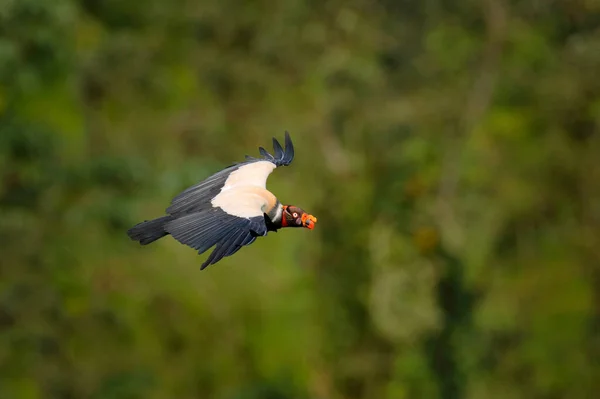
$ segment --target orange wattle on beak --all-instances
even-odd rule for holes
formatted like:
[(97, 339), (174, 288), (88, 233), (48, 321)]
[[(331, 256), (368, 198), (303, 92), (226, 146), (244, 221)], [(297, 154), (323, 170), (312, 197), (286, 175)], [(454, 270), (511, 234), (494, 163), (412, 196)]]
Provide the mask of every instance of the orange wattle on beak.
[(302, 220), (304, 227), (305, 227), (311, 230), (314, 229), (315, 225), (317, 221), (317, 218), (313, 216), (308, 214), (304, 214), (303, 216), (302, 214)]

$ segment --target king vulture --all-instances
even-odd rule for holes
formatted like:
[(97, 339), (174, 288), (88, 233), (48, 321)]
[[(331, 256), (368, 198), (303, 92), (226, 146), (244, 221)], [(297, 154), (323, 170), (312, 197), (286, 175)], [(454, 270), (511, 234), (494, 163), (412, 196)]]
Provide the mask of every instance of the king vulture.
[(207, 259), (201, 266), (201, 270), (219, 261), (224, 257), (233, 255), (243, 246), (253, 243), (257, 237), (266, 235), (270, 231), (276, 231), (285, 227), (301, 227), (313, 229), (318, 219), (294, 205), (283, 205), (276, 196), (266, 189), (267, 178), (275, 168), (289, 165), (294, 157), (294, 149), (289, 133), (285, 131), (285, 151), (275, 138), (273, 138), (274, 156), (259, 146), (260, 158), (255, 158), (247, 155), (245, 161), (234, 164), (216, 173), (195, 185), (188, 188), (173, 198), (170, 205), (166, 210), (167, 215), (152, 220), (141, 222), (127, 231), (129, 237), (143, 245), (149, 244), (167, 235), (171, 235), (175, 240), (196, 250), (201, 254), (217, 245)]

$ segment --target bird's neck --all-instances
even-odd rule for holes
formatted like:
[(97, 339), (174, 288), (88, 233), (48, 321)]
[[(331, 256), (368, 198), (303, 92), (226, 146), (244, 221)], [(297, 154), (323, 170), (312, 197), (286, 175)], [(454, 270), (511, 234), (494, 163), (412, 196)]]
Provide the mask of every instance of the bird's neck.
[(267, 224), (269, 230), (274, 231), (278, 230), (282, 227), (283, 211), (283, 206), (278, 199), (274, 207), (269, 211), (265, 213), (268, 219)]

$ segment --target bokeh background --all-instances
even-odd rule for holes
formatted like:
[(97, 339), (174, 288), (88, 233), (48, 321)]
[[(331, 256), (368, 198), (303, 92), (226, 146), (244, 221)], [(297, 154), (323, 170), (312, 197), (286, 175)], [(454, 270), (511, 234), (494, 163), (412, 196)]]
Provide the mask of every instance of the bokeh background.
[[(384, 398), (549, 399), (594, 397), (600, 386), (600, 1), (423, 0), (239, 1), (177, 0), (0, 0), (0, 399), (76, 398), (107, 399), (375, 399)], [(291, 230), (272, 234), (202, 272), (198, 268), (205, 256), (168, 238), (144, 248), (129, 240), (125, 231), (139, 221), (162, 215), (171, 198), (183, 189), (264, 146), (271, 150), (271, 137), (281, 138), (289, 129), (297, 150), (294, 163), (271, 174), (268, 187), (284, 202), (300, 206), (320, 218), (316, 230)]]

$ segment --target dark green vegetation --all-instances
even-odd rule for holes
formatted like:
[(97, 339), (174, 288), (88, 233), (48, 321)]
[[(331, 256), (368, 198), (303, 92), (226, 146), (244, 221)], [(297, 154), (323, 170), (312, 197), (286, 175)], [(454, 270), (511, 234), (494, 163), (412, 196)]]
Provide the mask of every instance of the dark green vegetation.
[[(293, 399), (464, 398), (474, 399), (589, 398), (600, 389), (600, 29), (599, 0), (514, 1), (475, 0), (283, 2), (67, 0), (0, 0), (0, 398)], [(125, 231), (138, 221), (162, 215), (171, 198), (185, 187), (266, 145), (289, 129), (298, 152), (293, 164), (272, 174), (269, 186), (284, 202), (299, 205), (320, 219), (315, 231), (293, 230), (272, 234), (200, 273), (199, 265), (206, 258), (168, 238), (143, 249), (128, 239)]]

